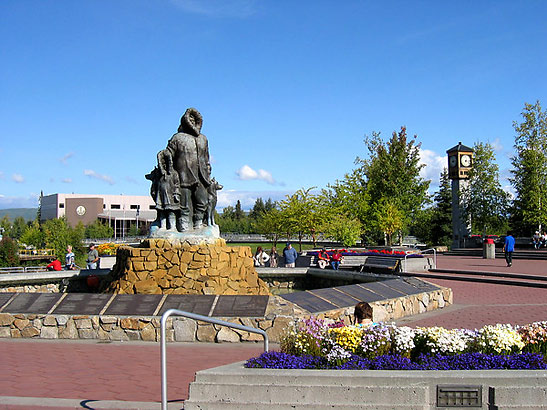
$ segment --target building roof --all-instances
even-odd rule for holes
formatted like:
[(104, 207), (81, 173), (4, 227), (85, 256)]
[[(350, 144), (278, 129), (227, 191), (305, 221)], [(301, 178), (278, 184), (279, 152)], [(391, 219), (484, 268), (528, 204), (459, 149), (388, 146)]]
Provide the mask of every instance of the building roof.
[(455, 146), (446, 151), (447, 153), (456, 152), (462, 152), (460, 151), (467, 152), (474, 152), (474, 150), (464, 145), (460, 142)]

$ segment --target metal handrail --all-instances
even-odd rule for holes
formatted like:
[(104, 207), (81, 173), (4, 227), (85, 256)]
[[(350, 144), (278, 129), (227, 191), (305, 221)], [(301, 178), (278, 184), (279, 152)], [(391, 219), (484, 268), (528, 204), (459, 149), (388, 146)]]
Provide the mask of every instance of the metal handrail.
[[(423, 254), (429, 251), (433, 251), (434, 257), (434, 268), (436, 268), (437, 260), (436, 253), (436, 249), (434, 248), (431, 248), (421, 251), (421, 254)], [(408, 255), (412, 254), (411, 253), (407, 253), (409, 252), (405, 253), (403, 269), (403, 271), (406, 271), (406, 263)]]
[(224, 326), (262, 335), (264, 338), (264, 351), (268, 353), (269, 347), (269, 338), (264, 330), (254, 328), (209, 317), (175, 309), (169, 309), (161, 317), (160, 335), (161, 357), (161, 406), (162, 410), (167, 410), (167, 367), (166, 344), (166, 323), (169, 316), (175, 315), (180, 316)]

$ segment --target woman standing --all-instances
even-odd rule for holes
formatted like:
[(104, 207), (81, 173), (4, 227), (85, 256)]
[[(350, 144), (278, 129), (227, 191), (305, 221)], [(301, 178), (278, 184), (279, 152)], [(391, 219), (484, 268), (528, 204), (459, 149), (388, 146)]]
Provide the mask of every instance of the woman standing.
[(274, 268), (277, 267), (278, 267), (278, 256), (275, 245), (273, 246), (270, 253), (270, 267)]
[(254, 263), (255, 267), (265, 267), (266, 261), (267, 263), (270, 259), (270, 258), (266, 252), (259, 246), (255, 254), (254, 259)]

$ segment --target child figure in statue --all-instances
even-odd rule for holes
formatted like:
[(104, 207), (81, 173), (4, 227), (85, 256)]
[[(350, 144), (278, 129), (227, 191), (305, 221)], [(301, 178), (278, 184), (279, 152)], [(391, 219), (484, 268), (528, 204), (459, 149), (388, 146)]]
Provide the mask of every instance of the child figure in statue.
[(165, 149), (157, 153), (157, 158), (158, 164), (151, 173), (146, 175), (146, 178), (152, 181), (151, 191), (151, 195), (156, 204), (157, 218), (155, 224), (161, 229), (176, 230), (176, 214), (180, 209), (180, 199), (179, 178), (178, 174), (173, 167), (173, 161), (171, 153)]

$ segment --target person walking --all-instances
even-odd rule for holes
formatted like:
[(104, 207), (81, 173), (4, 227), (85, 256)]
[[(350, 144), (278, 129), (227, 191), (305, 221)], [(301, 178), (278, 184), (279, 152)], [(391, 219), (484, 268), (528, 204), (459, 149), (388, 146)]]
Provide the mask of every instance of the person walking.
[(512, 266), (512, 256), (514, 251), (515, 243), (515, 239), (509, 231), (507, 235), (505, 238), (503, 249), (505, 255), (505, 259), (507, 264), (507, 268)]
[(287, 242), (287, 244), (283, 251), (283, 254), (285, 263), (285, 267), (292, 268), (294, 268), (296, 260), (298, 257), (296, 250), (293, 248), (290, 242)]

